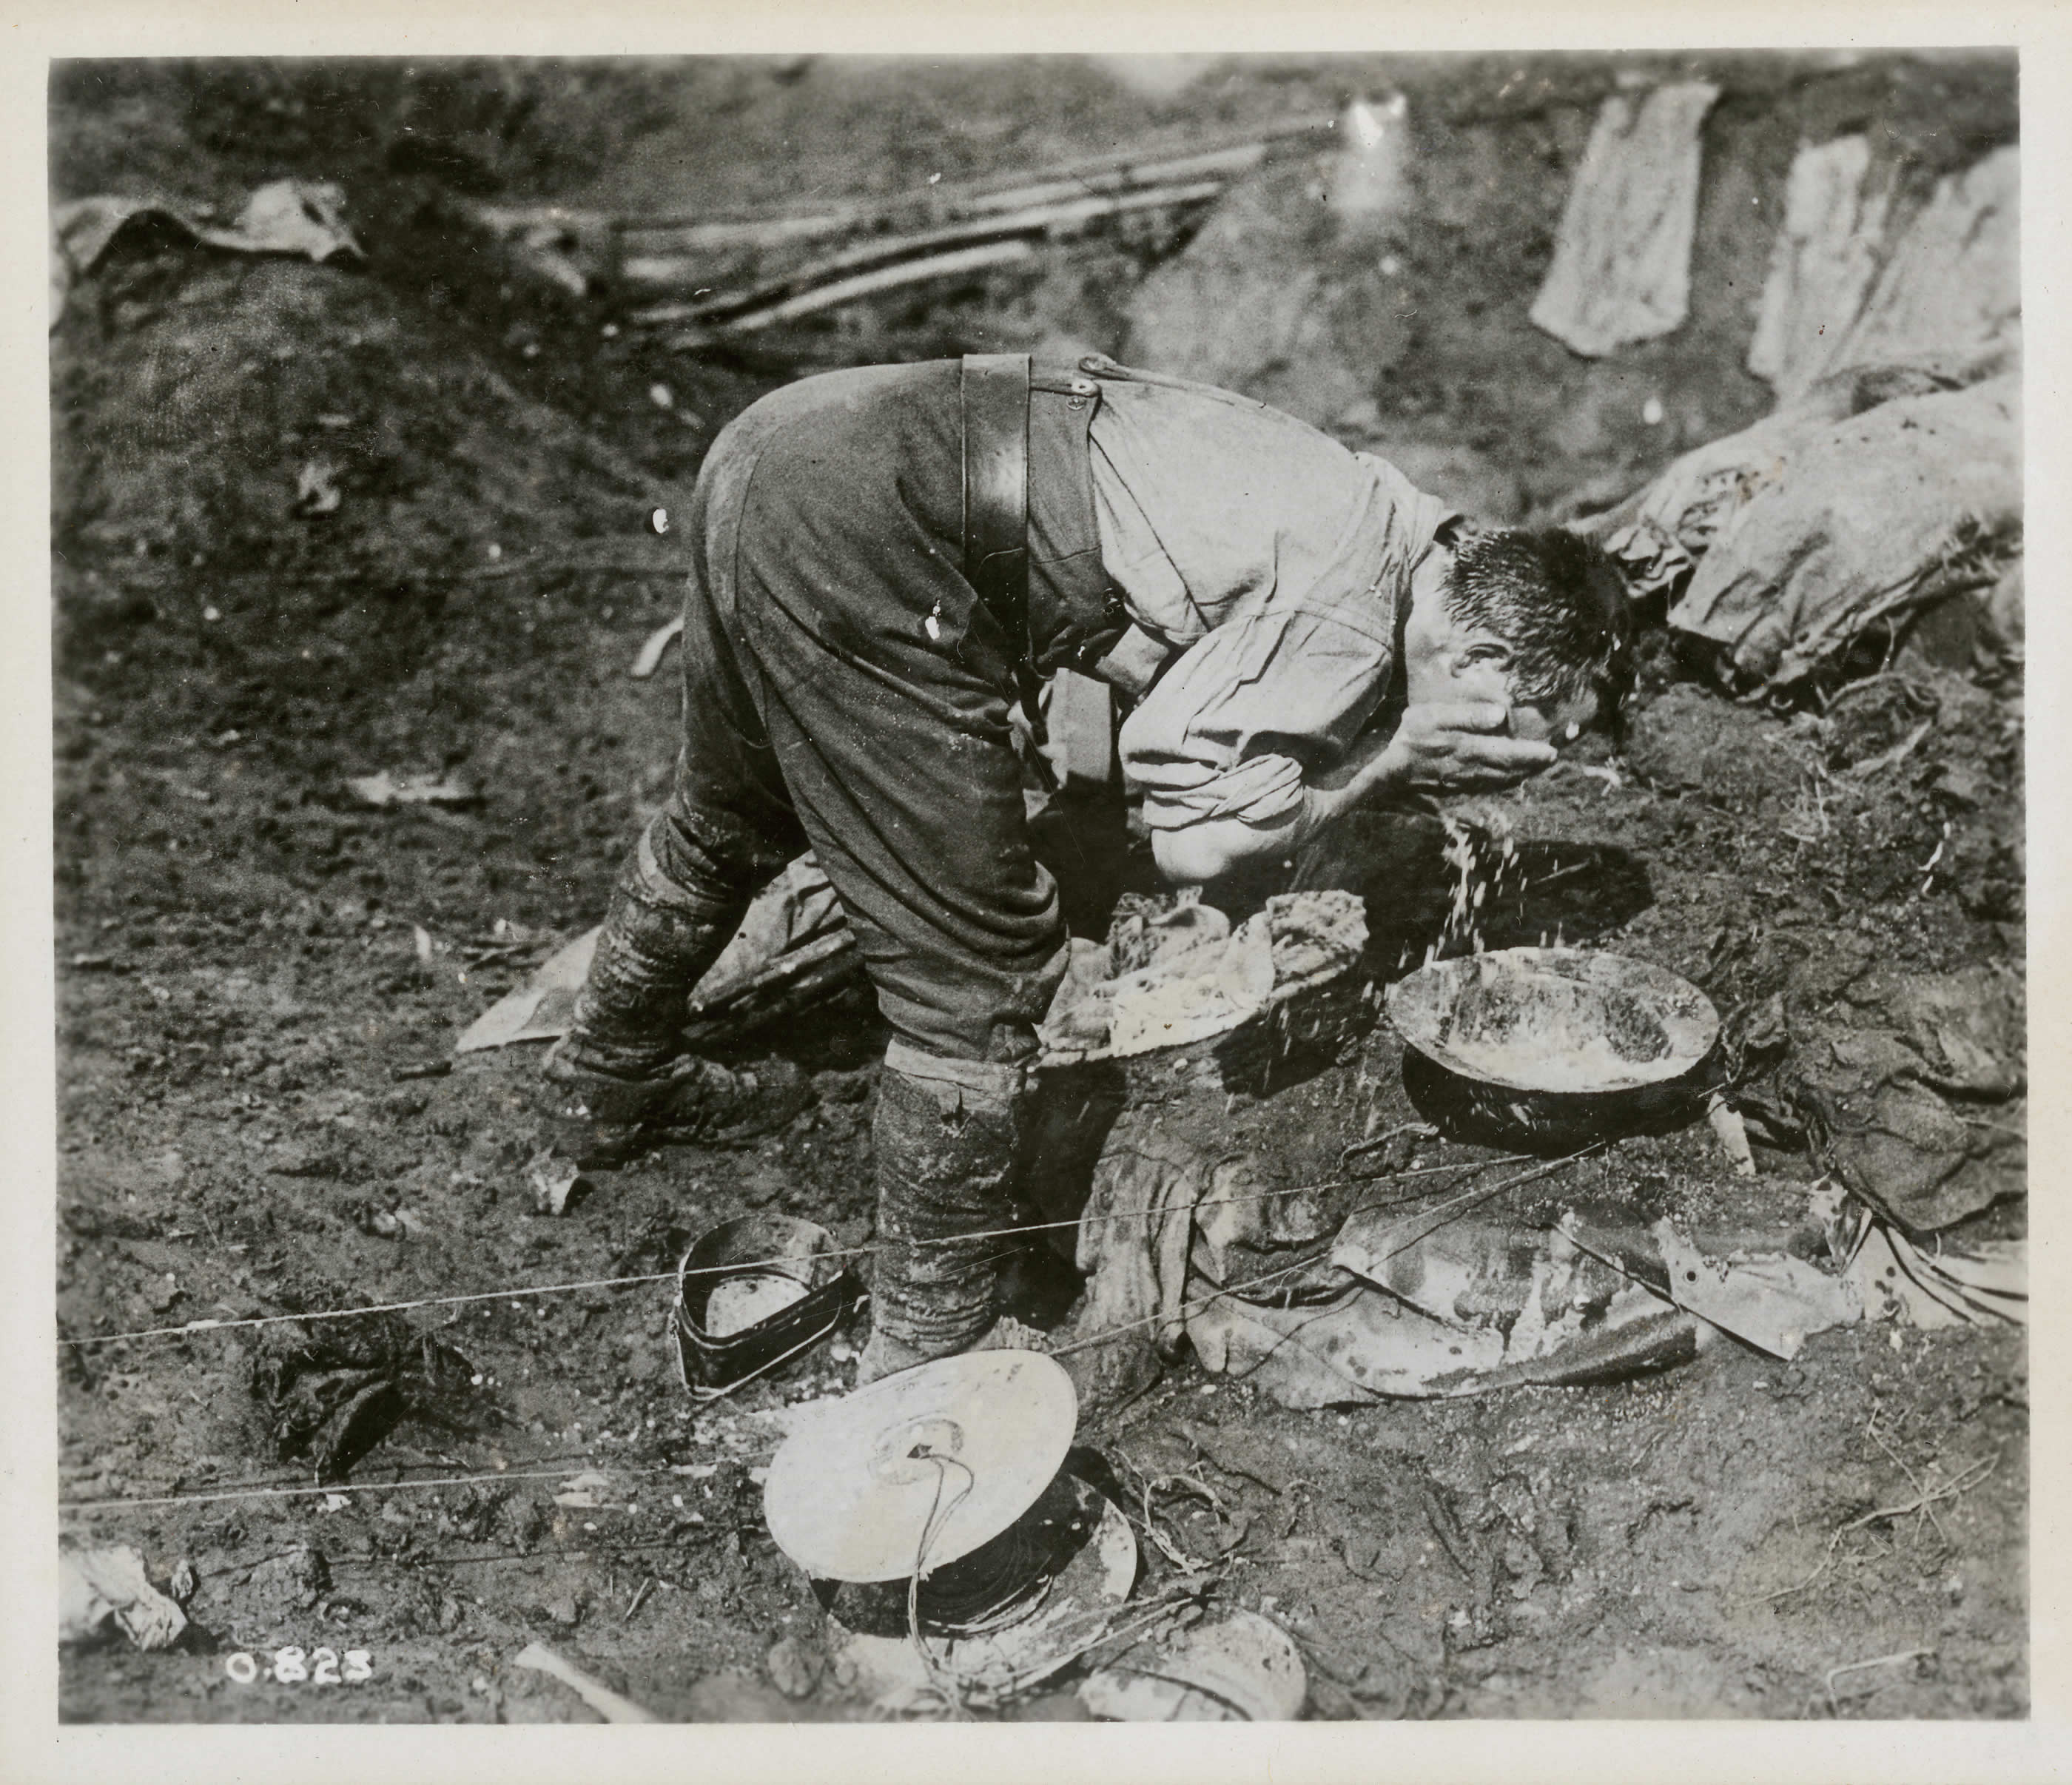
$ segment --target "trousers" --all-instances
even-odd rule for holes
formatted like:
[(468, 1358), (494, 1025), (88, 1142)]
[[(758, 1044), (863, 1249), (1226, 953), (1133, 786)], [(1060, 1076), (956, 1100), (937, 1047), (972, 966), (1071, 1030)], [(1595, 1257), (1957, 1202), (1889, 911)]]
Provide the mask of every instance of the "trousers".
[[(670, 796), (628, 867), (616, 906), (638, 921), (610, 921), (577, 1022), (599, 1047), (659, 1047), (681, 1010), (681, 997), (730, 939), (751, 897), (801, 849), (812, 846), (840, 899), (895, 1039), (928, 1055), (1009, 1065), (1025, 1062), (1067, 956), (1057, 886), (1032, 849), (1009, 718), (1016, 649), (963, 575), (961, 426), (956, 361), (832, 372), (783, 388), (746, 411), (715, 442), (686, 515), (690, 567), (683, 640), (683, 741)], [(1038, 379), (1030, 422), (1031, 613), (1051, 635), (1075, 634), (1071, 617), (1097, 610), (1105, 591), (1084, 448), (1091, 381)]]

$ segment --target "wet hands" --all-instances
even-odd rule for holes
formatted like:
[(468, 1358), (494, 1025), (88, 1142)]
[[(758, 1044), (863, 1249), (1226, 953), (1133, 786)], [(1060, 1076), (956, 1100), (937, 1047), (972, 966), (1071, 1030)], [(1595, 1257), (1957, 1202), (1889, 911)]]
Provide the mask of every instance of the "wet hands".
[(1494, 701), (1408, 706), (1381, 755), (1385, 780), (1398, 789), (1436, 794), (1498, 792), (1515, 786), (1552, 766), (1559, 754), (1551, 743), (1513, 734), (1514, 709)]

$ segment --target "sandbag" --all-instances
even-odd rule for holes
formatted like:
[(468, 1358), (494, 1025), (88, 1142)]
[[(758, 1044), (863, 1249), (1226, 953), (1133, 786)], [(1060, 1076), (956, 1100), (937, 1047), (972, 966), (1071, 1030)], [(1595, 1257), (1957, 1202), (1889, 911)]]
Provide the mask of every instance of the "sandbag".
[(1797, 681), (1839, 656), (1866, 630), (1959, 590), (1989, 588), (2020, 546), (2022, 501), (2019, 376), (2010, 373), (1971, 389), (1898, 399), (1834, 425), (1802, 414), (1777, 417), (1711, 449), (1704, 465), (1672, 467), (1641, 509), (1705, 554), (1668, 618), (1672, 627), (1723, 647), (1741, 676), (1780, 685)]
[(1655, 88), (1637, 105), (1624, 93), (1605, 99), (1564, 209), (1549, 271), (1530, 312), (1532, 323), (1581, 355), (1594, 357), (1675, 331), (1688, 315), (1692, 250), (1700, 185), (1701, 128), (1719, 88), (1697, 80)]
[(263, 185), (252, 193), (236, 220), (226, 227), (212, 220), (208, 210), (146, 199), (101, 194), (55, 206), (51, 217), (49, 327), (56, 327), (74, 285), (92, 269), (115, 239), (130, 228), (156, 222), (208, 247), (238, 253), (299, 255), (321, 264), (337, 256), (364, 261), (365, 254), (343, 219), (343, 190), (331, 182), (284, 179)]
[(2019, 343), (2021, 300), (2019, 257), (2019, 149), (2012, 146), (1998, 150), (1963, 173), (1945, 178), (1895, 246), (1863, 311), (1828, 364), (1838, 367), (1876, 363), (1930, 350), (1977, 350)]
[(1845, 331), (1838, 321), (1859, 315), (1877, 275), (1891, 194), (1888, 185), (1868, 179), (1873, 158), (1868, 137), (1855, 134), (1800, 147), (1787, 177), (1784, 216), (1774, 246), (1747, 362), (1749, 371), (1773, 384), (1782, 400), (1797, 396), (1834, 361)]
[(1877, 169), (1868, 138), (1855, 134), (1800, 148), (1788, 178), (1783, 219), (1772, 256), (1747, 365), (1790, 402), (1826, 372), (1938, 352), (1979, 352), (2017, 345), (2021, 323), (2018, 243), (2019, 149), (2005, 146), (1962, 173), (1945, 178), (1893, 241), (1894, 169)]

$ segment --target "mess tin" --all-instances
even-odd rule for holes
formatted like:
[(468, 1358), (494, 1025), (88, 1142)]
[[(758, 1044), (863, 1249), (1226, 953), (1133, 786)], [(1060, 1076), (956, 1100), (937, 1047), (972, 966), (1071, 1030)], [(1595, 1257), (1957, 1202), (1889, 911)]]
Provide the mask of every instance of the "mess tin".
[(861, 1296), (861, 1284), (824, 1228), (800, 1218), (758, 1213), (729, 1219), (705, 1232), (687, 1250), (678, 1266), (678, 1291), (672, 1320), (681, 1379), (694, 1396), (709, 1397), (775, 1368), (831, 1334)]

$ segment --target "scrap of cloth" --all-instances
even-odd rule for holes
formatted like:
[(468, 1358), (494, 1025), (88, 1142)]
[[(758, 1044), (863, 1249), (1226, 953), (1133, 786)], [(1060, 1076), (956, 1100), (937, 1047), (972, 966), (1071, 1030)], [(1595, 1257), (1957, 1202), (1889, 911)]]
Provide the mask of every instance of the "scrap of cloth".
[(1638, 105), (1623, 93), (1605, 99), (1564, 208), (1548, 273), (1530, 311), (1531, 322), (1581, 355), (1597, 358), (1631, 343), (1674, 332), (1688, 315), (1692, 249), (1700, 184), (1700, 130), (1719, 89), (1708, 82), (1693, 81), (1657, 87)]
[(320, 263), (338, 256), (364, 260), (364, 253), (343, 218), (344, 192), (333, 183), (290, 179), (272, 182), (253, 191), (236, 220), (227, 226), (212, 220), (206, 209), (114, 195), (99, 195), (57, 205), (51, 218), (49, 327), (56, 327), (74, 283), (90, 271), (119, 234), (154, 220), (205, 246), (240, 253), (300, 255)]
[(1338, 759), (1388, 694), (1412, 572), (1454, 511), (1381, 460), (1352, 452), (1313, 428), (1260, 404), (1211, 388), (1089, 361), (1106, 373), (1088, 438), (1103, 564), (1135, 626), (1176, 658), (1136, 708), (1120, 733), (1124, 771), (1144, 796), (1144, 821), (1155, 829), (1231, 816), (1264, 826), (1300, 806), (1304, 773)]

